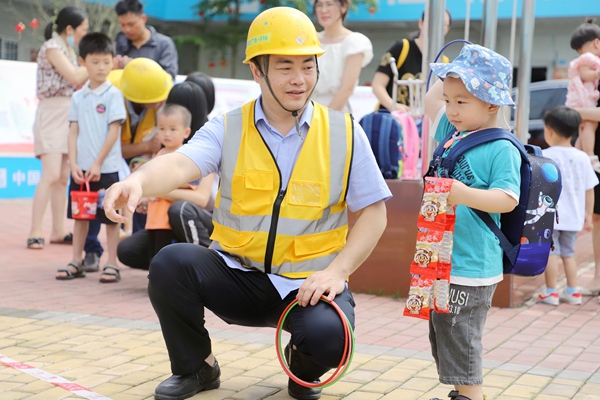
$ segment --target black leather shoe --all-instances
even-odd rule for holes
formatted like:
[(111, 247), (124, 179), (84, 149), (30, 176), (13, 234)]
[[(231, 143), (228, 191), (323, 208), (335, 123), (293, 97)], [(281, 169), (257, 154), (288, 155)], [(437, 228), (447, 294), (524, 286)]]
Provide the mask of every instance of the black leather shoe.
[(216, 358), (212, 367), (205, 363), (194, 373), (187, 375), (174, 375), (159, 384), (155, 390), (155, 400), (182, 400), (193, 396), (199, 392), (219, 388), (220, 384), (220, 369)]
[[(315, 400), (320, 398), (322, 390), (318, 388), (310, 388), (302, 386), (293, 381), (294, 380), (288, 379), (288, 392), (289, 396), (295, 399), (300, 400)], [(320, 381), (316, 381), (312, 383), (317, 383)]]
[[(306, 359), (306, 356), (302, 355), (298, 350), (293, 350), (291, 344), (288, 344), (285, 349), (284, 353), (290, 369), (294, 375), (303, 380), (309, 382), (316, 383), (321, 382), (317, 379), (328, 370), (322, 367), (318, 367)], [(318, 388), (310, 388), (299, 385), (290, 378), (288, 381), (288, 394), (293, 398), (299, 400), (315, 400), (321, 398), (322, 389)]]

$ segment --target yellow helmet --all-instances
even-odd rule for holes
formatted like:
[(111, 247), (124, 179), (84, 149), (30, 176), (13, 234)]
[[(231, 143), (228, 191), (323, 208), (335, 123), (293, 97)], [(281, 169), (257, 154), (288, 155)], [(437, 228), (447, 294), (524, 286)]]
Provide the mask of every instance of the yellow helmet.
[(120, 82), (120, 88), (125, 98), (135, 103), (143, 104), (154, 103), (158, 103), (167, 99), (169, 92), (173, 85), (171, 75), (166, 72), (157, 62), (147, 58), (140, 57), (134, 59), (127, 63), (123, 70)]
[(313, 22), (302, 12), (296, 9), (288, 7), (273, 7), (262, 12), (254, 19), (249, 29), (244, 63), (248, 64), (252, 58), (262, 55), (287, 55), (291, 56), (312, 55), (320, 56), (324, 53)]
[(115, 70), (111, 70), (107, 77), (111, 84), (116, 87), (120, 89), (120, 81), (123, 73), (123, 69), (113, 69)]

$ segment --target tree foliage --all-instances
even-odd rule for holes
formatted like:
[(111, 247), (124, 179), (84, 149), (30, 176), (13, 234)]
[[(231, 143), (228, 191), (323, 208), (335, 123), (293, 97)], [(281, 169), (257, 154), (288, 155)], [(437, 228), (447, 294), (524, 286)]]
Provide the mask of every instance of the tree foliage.
[(7, 0), (1, 8), (15, 15), (26, 25), (35, 17), (39, 22), (39, 27), (34, 30), (27, 26), (25, 33), (31, 35), (40, 41), (44, 41), (44, 29), (49, 22), (54, 21), (59, 11), (66, 6), (75, 6), (85, 10), (89, 18), (89, 32), (102, 32), (108, 35), (109, 37), (114, 38), (119, 30), (119, 24), (117, 15), (114, 9), (114, 1), (110, 0), (99, 0), (94, 3), (87, 2), (82, 0), (31, 0), (28, 4), (28, 10), (24, 13), (14, 5), (14, 0)]

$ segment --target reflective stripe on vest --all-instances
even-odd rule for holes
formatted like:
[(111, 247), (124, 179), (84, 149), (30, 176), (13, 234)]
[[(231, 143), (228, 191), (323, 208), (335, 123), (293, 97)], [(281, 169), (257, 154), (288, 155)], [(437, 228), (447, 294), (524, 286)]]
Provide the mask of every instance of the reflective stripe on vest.
[(352, 157), (353, 143), (353, 123), (350, 115), (334, 111), (315, 103), (312, 120), (294, 166), (286, 191), (282, 190), (281, 175), (275, 160), (255, 125), (255, 100), (225, 115), (225, 132), (221, 162), (221, 180), (213, 214), (214, 227), (211, 248), (229, 253), (246, 267), (295, 278), (304, 278), (316, 271), (325, 269), (345, 244), (348, 228), (348, 221), (345, 201)]

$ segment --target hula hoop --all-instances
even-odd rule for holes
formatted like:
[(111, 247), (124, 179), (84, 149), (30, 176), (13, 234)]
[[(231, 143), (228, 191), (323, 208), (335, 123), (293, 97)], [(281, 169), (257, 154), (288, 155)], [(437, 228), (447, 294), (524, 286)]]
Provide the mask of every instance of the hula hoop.
[(352, 327), (348, 319), (338, 305), (333, 302), (328, 300), (325, 296), (321, 296), (320, 301), (323, 301), (331, 305), (339, 315), (344, 329), (344, 349), (340, 363), (334, 372), (329, 378), (322, 382), (317, 383), (304, 381), (293, 374), (290, 369), (288, 364), (283, 355), (284, 350), (282, 346), (281, 339), (283, 328), (283, 324), (291, 310), (298, 305), (298, 300), (292, 301), (282, 313), (277, 325), (276, 340), (275, 345), (278, 359), (285, 373), (296, 383), (302, 386), (310, 388), (324, 388), (332, 385), (338, 381), (347, 371), (352, 361), (354, 353), (354, 335)]

